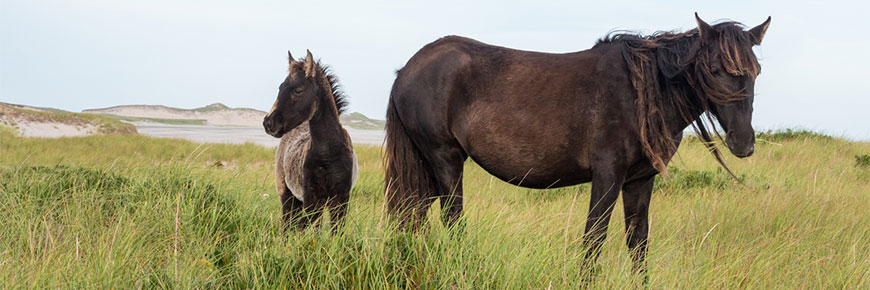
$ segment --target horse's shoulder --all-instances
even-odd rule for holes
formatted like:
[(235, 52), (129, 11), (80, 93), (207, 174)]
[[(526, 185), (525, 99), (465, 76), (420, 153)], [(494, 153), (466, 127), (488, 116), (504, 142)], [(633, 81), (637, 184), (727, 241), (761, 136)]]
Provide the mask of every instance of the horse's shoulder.
[(349, 151), (353, 151), (352, 144), (352, 140), (349, 134), (346, 129), (342, 127), (341, 130), (344, 139), (343, 140), (348, 148), (351, 150)]

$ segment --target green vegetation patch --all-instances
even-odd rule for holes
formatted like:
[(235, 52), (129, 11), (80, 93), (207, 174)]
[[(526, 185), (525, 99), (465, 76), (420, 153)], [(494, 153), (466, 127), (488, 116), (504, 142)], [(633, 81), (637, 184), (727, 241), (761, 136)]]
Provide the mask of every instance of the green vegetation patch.
[(773, 130), (762, 132), (756, 133), (756, 138), (762, 139), (767, 141), (776, 142), (780, 142), (796, 140), (807, 139), (828, 140), (832, 140), (833, 137), (821, 133), (808, 130), (798, 129), (786, 129), (784, 130)]
[[(221, 103), (215, 103), (207, 106), (193, 109), (190, 110), (193, 111), (202, 112), (215, 111), (226, 110), (233, 109)], [(185, 109), (181, 109), (179, 110), (183, 110)]]
[(12, 127), (7, 126), (3, 125), (0, 125), (0, 137), (8, 137), (10, 138), (18, 135), (18, 130)]
[(723, 169), (719, 166), (714, 170), (698, 170), (684, 169), (677, 167), (669, 167), (669, 177), (664, 178), (660, 175), (656, 176), (655, 190), (662, 190), (666, 192), (675, 192), (696, 189), (708, 188), (710, 189), (723, 190), (727, 188), (739, 186), (740, 182), (746, 180), (745, 175), (739, 175), (737, 181)]
[(357, 112), (353, 112), (353, 113), (341, 115), (340, 120), (343, 125), (351, 128), (365, 130), (383, 130), (385, 125), (385, 120), (380, 120), (370, 119), (361, 113)]
[(870, 167), (870, 154), (865, 154), (861, 155), (855, 155), (855, 162), (857, 167)]

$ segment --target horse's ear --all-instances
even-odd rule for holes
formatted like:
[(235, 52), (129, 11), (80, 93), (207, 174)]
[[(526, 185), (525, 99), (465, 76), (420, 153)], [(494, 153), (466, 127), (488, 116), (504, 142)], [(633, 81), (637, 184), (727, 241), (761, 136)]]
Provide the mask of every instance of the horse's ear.
[(294, 61), (294, 59), (290, 51), (290, 50), (287, 51), (288, 55), (288, 61), (289, 63), (293, 63)]
[(771, 21), (771, 17), (769, 16), (765, 22), (749, 30), (749, 33), (751, 37), (751, 39), (754, 45), (760, 45), (761, 42)]
[(306, 77), (312, 77), (315, 75), (316, 69), (316, 64), (312, 55), (310, 51), (311, 50), (307, 50), (307, 54), (305, 60), (306, 58), (304, 65), (304, 69)]
[(698, 27), (699, 35), (702, 40), (707, 40), (714, 39), (715, 35), (715, 31), (710, 25), (705, 22), (699, 17), (697, 12), (695, 12), (695, 16)]

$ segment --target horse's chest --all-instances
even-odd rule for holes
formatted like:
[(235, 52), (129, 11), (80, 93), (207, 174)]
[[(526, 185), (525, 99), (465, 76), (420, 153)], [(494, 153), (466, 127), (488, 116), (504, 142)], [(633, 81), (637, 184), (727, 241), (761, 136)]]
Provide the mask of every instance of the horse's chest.
[(304, 172), (303, 168), (305, 159), (310, 147), (311, 142), (309, 134), (301, 136), (292, 136), (286, 140), (282, 140), (282, 146), (279, 150), (283, 150), (282, 159), (280, 161), (284, 174), (284, 181), (287, 187), (298, 200), (304, 201)]
[[(291, 192), (294, 197), (300, 201), (305, 201), (306, 193), (306, 178), (312, 178), (304, 169), (307, 156), (310, 152), (311, 142), (311, 137), (307, 129), (298, 129), (290, 132), (282, 138), (278, 150), (281, 151), (278, 164), (281, 168), (285, 185)], [(358, 169), (356, 157), (352, 150), (351, 152), (353, 165), (352, 180), (350, 180), (351, 186), (356, 182)]]

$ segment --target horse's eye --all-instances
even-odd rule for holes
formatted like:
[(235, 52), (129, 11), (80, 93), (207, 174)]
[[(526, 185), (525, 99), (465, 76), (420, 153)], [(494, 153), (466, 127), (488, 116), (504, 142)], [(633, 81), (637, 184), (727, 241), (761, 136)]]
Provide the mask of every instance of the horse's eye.
[(295, 94), (300, 94), (304, 92), (303, 88), (296, 88), (294, 91)]

